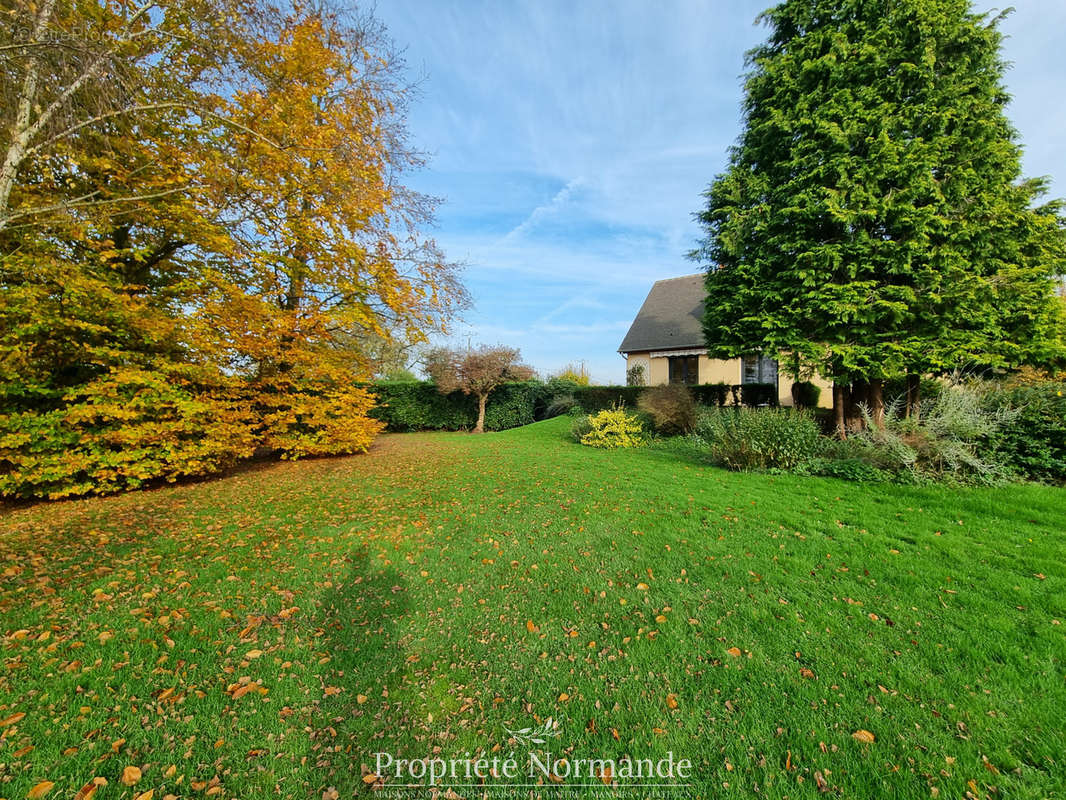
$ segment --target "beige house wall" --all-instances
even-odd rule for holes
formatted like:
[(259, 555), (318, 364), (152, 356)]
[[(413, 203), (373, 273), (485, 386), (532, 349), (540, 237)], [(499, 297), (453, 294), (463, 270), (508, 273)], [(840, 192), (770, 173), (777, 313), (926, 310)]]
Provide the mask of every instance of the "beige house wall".
[[(742, 383), (742, 362), (739, 358), (727, 360), (711, 359), (704, 355), (699, 355), (699, 384), (723, 383), (734, 385)], [(652, 358), (649, 351), (627, 354), (626, 370), (638, 364), (643, 365), (645, 369), (645, 378), (649, 386), (669, 383), (669, 360), (665, 357)], [(832, 408), (832, 383), (815, 374), (810, 381), (821, 388), (818, 406), (824, 408)], [(779, 404), (784, 407), (791, 407), (793, 403), (791, 392), (793, 380), (782, 372), (779, 376)]]
[(742, 371), (741, 359), (722, 360), (718, 359), (711, 359), (704, 355), (699, 356), (698, 373), (700, 383), (726, 383), (732, 385), (741, 383)]
[(665, 358), (650, 358), (650, 369), (647, 371), (648, 385), (659, 385), (669, 383), (669, 361)]

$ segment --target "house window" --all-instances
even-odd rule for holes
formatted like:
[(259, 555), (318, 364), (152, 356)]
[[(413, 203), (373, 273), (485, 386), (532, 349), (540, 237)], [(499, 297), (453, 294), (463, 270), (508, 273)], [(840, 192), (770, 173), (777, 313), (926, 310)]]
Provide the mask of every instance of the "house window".
[(743, 356), (742, 384), (756, 383), (777, 384), (778, 380), (778, 362), (774, 359), (758, 355)]
[(694, 385), (698, 383), (698, 356), (669, 357), (669, 384), (679, 384)]

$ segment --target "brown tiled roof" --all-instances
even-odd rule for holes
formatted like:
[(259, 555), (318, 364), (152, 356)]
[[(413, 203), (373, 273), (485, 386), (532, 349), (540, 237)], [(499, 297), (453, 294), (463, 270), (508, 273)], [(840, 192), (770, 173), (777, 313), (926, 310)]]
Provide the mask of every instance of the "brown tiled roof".
[(648, 350), (667, 350), (687, 348), (702, 348), (704, 344), (702, 321), (705, 294), (704, 277), (702, 273), (657, 281), (653, 286), (620, 346), (618, 352), (627, 353)]

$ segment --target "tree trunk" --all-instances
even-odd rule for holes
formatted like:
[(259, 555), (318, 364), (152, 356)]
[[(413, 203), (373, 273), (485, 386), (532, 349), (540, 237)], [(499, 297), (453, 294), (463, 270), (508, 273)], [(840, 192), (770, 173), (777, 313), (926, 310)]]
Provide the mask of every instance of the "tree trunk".
[(875, 428), (879, 430), (883, 429), (885, 425), (885, 412), (883, 394), (883, 381), (880, 379), (872, 379), (868, 385), (868, 403), (872, 422)]
[(920, 413), (920, 376), (917, 374), (908, 374), (906, 377), (906, 399), (905, 416), (909, 418), (913, 416), (916, 420)]
[(479, 406), (477, 423), (474, 429), (474, 433), (484, 433), (485, 413), (487, 398), (487, 394), (478, 395), (478, 402)]
[(845, 388), (841, 383), (834, 381), (832, 390), (833, 396), (833, 406), (836, 436), (842, 440), (847, 438), (847, 432), (845, 406), (847, 400)]
[(850, 431), (862, 431), (865, 427), (865, 420), (863, 416), (861, 406), (869, 406), (869, 383), (865, 381), (853, 381), (848, 390), (847, 415), (847, 426)]
[(25, 44), (28, 54), (26, 71), (15, 105), (16, 113), (0, 174), (0, 230), (4, 229), (8, 221), (10, 197), (19, 168), (24, 158), (32, 137), (31, 113), (37, 102), (39, 75), (39, 48), (51, 19), (56, 0), (47, 0), (38, 14), (30, 40)]

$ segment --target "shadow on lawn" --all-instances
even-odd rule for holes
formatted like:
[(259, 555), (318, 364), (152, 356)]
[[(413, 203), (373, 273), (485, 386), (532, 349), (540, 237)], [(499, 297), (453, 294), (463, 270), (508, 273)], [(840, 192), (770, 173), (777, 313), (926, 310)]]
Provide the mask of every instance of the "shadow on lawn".
[(318, 797), (332, 787), (345, 797), (366, 787), (361, 777), (374, 763), (375, 751), (394, 751), (389, 742), (406, 727), (397, 699), (406, 666), (402, 621), (410, 608), (408, 588), (398, 570), (375, 559), (364, 546), (346, 558), (349, 570), (323, 597), (312, 622), (320, 686), (313, 686), (309, 731), (309, 748), (305, 768), (310, 796)]

